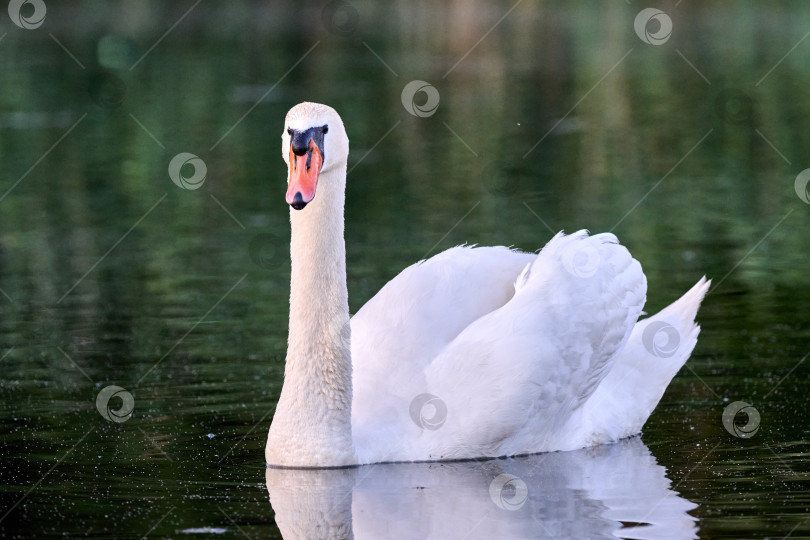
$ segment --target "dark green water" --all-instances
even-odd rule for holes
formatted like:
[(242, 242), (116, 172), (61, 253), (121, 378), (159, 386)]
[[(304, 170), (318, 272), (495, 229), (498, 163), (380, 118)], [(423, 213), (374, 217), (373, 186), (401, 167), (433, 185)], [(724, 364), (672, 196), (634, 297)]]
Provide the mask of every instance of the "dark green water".
[[(796, 176), (810, 165), (810, 3), (666, 2), (656, 4), (672, 22), (672, 35), (662, 44), (645, 43), (635, 32), (636, 2), (459, 2), (401, 1), (389, 5), (261, 2), (48, 1), (43, 25), (25, 30), (0, 11), (0, 424), (0, 536), (194, 537), (193, 530), (221, 529), (222, 537), (279, 537), (268, 495), (262, 451), (283, 375), (289, 283), (289, 230), (280, 136), (286, 111), (301, 100), (326, 102), (341, 112), (351, 141), (346, 216), (350, 303), (353, 313), (397, 272), (414, 261), (459, 243), (504, 244), (536, 251), (559, 229), (613, 230), (642, 264), (649, 279), (648, 310), (653, 313), (676, 298), (704, 274), (715, 280), (698, 317), (703, 329), (692, 359), (675, 379), (645, 428), (642, 440), (690, 511), (701, 538), (798, 538), (810, 536), (810, 425), (807, 418), (810, 339), (809, 205), (796, 194)], [(168, 177), (169, 163), (182, 151), (202, 158), (208, 173), (199, 189), (183, 190)], [(735, 401), (749, 402), (761, 415), (759, 430), (750, 439), (733, 436), (722, 423), (723, 409)], [(436, 113), (420, 118), (405, 110), (400, 94), (411, 80), (428, 81), (440, 95)], [(99, 392), (114, 384), (133, 395), (133, 416), (122, 423), (105, 420), (95, 406)], [(551, 515), (522, 537), (567, 537), (569, 529), (539, 526)], [(389, 537), (408, 537), (417, 523), (391, 522)], [(653, 20), (640, 33), (651, 42), (662, 30)], [(27, 3), (21, 15), (34, 21), (37, 10)], [(584, 505), (595, 519), (604, 507)], [(545, 493), (541, 478), (528, 493)], [(457, 536), (479, 537), (471, 526)]]

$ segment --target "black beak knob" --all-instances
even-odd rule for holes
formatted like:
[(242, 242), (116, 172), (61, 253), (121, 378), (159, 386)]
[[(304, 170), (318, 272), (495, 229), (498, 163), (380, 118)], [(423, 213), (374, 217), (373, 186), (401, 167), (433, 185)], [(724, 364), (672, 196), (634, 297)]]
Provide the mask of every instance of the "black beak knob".
[(290, 142), (293, 153), (299, 156), (304, 155), (309, 149), (309, 145), (311, 138), (310, 129), (305, 131), (294, 131)]
[(293, 201), (290, 205), (293, 209), (298, 210), (303, 209), (306, 205), (300, 192), (296, 192), (294, 196)]

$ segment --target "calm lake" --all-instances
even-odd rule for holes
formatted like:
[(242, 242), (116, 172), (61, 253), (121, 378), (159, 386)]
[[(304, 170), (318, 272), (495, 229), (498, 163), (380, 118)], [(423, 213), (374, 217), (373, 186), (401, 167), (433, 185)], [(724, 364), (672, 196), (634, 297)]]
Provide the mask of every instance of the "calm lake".
[[(810, 129), (810, 2), (581, 2), (518, 0), (349, 2), (16, 0), (0, 13), (0, 534), (10, 538), (56, 536), (110, 538), (150, 537), (353, 538), (810, 538), (810, 271)], [(301, 100), (327, 103), (341, 113), (351, 142), (346, 209), (348, 284), (352, 314), (407, 265), (461, 243), (539, 250), (558, 230), (613, 231), (641, 263), (649, 281), (647, 311), (654, 314), (706, 274), (714, 283), (697, 317), (703, 329), (691, 359), (675, 378), (639, 438), (594, 449), (482, 462), (375, 466), (339, 471), (266, 471), (263, 448), (283, 379), (289, 295), (289, 211), (280, 136), (286, 111)]]

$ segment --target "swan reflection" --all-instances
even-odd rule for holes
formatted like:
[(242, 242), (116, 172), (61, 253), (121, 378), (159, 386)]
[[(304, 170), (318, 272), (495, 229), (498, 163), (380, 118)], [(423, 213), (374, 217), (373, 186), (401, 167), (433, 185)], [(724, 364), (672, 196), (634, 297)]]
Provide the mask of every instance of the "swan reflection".
[(687, 513), (698, 506), (672, 491), (665, 467), (658, 464), (648, 449), (638, 437), (613, 444), (575, 451), (482, 461), (367, 465), (355, 468), (316, 470), (266, 469), (267, 487), (276, 522), (285, 540), (342, 539), (439, 539), (462, 538), (474, 539), (571, 538), (683, 539), (697, 537), (696, 519)]

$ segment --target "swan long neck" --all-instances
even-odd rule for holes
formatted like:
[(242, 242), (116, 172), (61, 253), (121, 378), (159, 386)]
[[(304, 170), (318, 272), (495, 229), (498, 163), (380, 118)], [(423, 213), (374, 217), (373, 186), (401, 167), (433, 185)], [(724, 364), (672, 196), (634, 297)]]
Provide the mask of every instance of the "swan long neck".
[(343, 218), (346, 164), (322, 173), (319, 179), (316, 197), (302, 210), (291, 210), (291, 286), (288, 348), (285, 369), (285, 379), (270, 431), (266, 455), (269, 465), (332, 466), (351, 464), (355, 459), (351, 431), (352, 369), (350, 351), (350, 335)]

